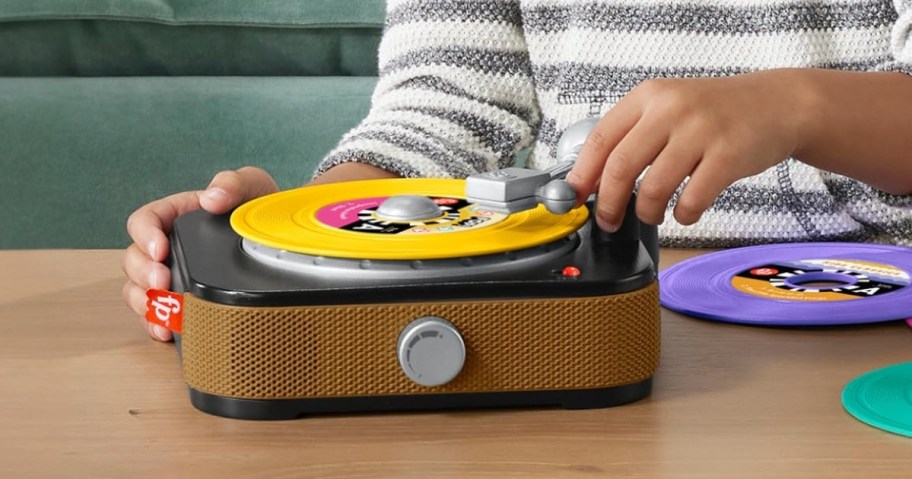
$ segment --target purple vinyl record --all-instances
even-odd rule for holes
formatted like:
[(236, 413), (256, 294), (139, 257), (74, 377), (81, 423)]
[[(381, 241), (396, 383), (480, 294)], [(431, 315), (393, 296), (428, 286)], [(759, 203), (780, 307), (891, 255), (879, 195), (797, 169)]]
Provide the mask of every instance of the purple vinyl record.
[(745, 324), (780, 326), (841, 325), (896, 320), (912, 317), (912, 286), (909, 281), (912, 270), (912, 248), (885, 245), (854, 243), (790, 243), (728, 249), (695, 257), (675, 264), (660, 273), (660, 298), (663, 306), (681, 313), (712, 320)]

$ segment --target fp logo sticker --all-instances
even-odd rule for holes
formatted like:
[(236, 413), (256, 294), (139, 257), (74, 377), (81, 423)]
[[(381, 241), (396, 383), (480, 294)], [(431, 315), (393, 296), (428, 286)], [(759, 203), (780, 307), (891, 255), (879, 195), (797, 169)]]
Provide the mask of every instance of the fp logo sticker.
[(168, 291), (154, 289), (150, 289), (146, 291), (147, 299), (147, 304), (146, 319), (150, 322), (166, 328), (173, 332), (178, 333), (182, 333), (183, 299), (182, 295)]

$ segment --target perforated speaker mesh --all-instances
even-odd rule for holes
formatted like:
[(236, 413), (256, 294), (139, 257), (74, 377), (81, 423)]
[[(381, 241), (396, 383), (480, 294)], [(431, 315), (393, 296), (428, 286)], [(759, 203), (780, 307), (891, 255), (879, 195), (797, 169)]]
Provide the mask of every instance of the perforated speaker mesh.
[[(630, 293), (600, 297), (560, 299), (412, 303), (303, 307), (239, 307), (216, 304), (186, 294), (182, 355), (185, 381), (196, 390), (226, 397), (262, 399), (398, 395), (432, 393), (530, 391), (602, 388), (638, 382), (653, 376), (658, 363), (660, 342), (660, 316), (657, 284)], [(452, 322), (462, 334), (467, 352), (463, 371), (449, 384), (431, 388), (415, 384), (401, 371), (395, 350), (400, 332), (412, 320), (425, 316), (440, 316)]]

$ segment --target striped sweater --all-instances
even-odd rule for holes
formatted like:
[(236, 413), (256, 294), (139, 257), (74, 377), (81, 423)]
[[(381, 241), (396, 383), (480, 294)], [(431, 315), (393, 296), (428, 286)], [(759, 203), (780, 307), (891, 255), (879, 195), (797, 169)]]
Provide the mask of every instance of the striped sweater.
[[(912, 74), (912, 0), (389, 0), (385, 34), (379, 51), (380, 77), (369, 114), (321, 163), (317, 174), (341, 162), (356, 161), (372, 164), (407, 177), (459, 177), (511, 165), (519, 152), (529, 149), (528, 167), (545, 168), (556, 162), (555, 149), (562, 131), (581, 118), (602, 115), (637, 84), (653, 77), (724, 76), (779, 67), (810, 67), (866, 71), (893, 70)], [(912, 246), (912, 196), (890, 196), (854, 180), (788, 159), (763, 173), (740, 180), (727, 189), (695, 225), (681, 226), (669, 215), (659, 231), (664, 246), (719, 247), (790, 241), (883, 241)]]

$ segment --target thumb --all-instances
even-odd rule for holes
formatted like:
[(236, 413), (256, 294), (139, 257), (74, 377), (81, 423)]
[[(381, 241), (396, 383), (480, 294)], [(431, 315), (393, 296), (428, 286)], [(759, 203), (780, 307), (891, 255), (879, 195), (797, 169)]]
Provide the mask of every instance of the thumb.
[(215, 175), (209, 185), (200, 195), (200, 205), (206, 210), (215, 214), (224, 213), (245, 202), (264, 195), (278, 191), (278, 187), (275, 181), (265, 170), (255, 167), (248, 166), (239, 169), (222, 171)]

